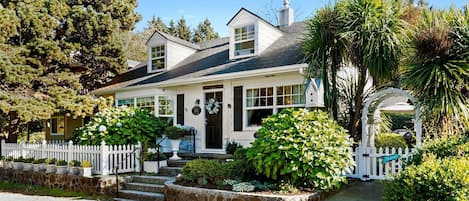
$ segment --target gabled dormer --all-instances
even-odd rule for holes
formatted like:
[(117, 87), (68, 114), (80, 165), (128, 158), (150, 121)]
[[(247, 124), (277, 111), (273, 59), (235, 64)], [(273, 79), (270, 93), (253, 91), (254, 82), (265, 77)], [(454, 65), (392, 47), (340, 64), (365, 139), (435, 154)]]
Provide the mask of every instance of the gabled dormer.
[(173, 69), (177, 64), (186, 58), (198, 51), (199, 49), (198, 45), (189, 42), (158, 31), (155, 31), (150, 38), (146, 43), (148, 51), (148, 62), (147, 69), (148, 73), (162, 72)]
[(282, 31), (275, 26), (245, 8), (241, 8), (235, 15), (227, 24), (230, 29), (230, 35), (229, 58), (231, 60), (255, 56), (262, 54), (262, 52), (274, 42), (282, 36)]

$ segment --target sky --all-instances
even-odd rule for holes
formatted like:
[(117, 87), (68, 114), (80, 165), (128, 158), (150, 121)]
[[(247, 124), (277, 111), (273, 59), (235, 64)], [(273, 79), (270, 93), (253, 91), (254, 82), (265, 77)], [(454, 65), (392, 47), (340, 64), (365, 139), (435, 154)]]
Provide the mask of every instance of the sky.
[[(161, 18), (167, 25), (172, 18), (175, 22), (183, 16), (186, 20), (187, 24), (193, 29), (206, 18), (210, 20), (215, 30), (219, 33), (221, 37), (228, 36), (229, 29), (227, 28), (226, 24), (236, 13), (239, 9), (243, 7), (255, 13), (269, 21), (276, 21), (274, 16), (283, 5), (283, 0), (165, 0), (138, 0), (138, 6), (136, 10), (142, 17), (141, 21), (136, 24), (135, 31), (141, 31), (146, 27), (147, 23), (153, 16)], [(333, 0), (290, 0), (290, 7), (294, 9), (295, 21), (299, 21), (307, 19), (314, 15), (315, 11)], [(429, 4), (437, 8), (447, 8), (453, 5), (459, 8), (463, 7), (469, 0), (426, 0)]]

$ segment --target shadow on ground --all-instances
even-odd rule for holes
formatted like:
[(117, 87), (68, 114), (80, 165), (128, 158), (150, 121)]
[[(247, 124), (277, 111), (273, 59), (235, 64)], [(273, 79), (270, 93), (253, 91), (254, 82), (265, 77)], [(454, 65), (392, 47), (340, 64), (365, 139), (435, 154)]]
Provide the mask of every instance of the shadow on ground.
[(354, 181), (344, 186), (336, 193), (332, 195), (324, 201), (382, 201), (383, 186), (380, 181), (372, 181), (368, 182)]

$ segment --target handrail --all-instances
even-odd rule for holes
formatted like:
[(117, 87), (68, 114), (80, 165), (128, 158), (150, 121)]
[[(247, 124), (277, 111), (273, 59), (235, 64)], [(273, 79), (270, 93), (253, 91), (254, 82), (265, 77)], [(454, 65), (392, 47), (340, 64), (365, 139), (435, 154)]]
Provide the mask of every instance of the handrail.
[(126, 162), (129, 157), (130, 156), (136, 152), (137, 150), (141, 150), (142, 149), (142, 145), (140, 143), (140, 146), (136, 148), (130, 153), (126, 153), (125, 152), (126, 156), (121, 162), (117, 163), (117, 165), (114, 164), (114, 167), (112, 169), (114, 170), (116, 177), (116, 198), (120, 197), (119, 196), (119, 187), (118, 172), (119, 166), (124, 162)]
[(159, 172), (160, 166), (160, 150), (161, 144), (167, 137), (168, 136), (164, 136), (156, 145), (157, 149), (157, 166)]

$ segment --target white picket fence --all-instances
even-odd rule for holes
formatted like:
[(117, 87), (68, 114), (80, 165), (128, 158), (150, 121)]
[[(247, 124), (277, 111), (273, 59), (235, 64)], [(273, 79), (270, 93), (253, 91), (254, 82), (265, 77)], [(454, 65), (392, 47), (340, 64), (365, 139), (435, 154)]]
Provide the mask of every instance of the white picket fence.
[[(354, 160), (356, 164), (351, 173), (346, 174), (347, 177), (358, 178), (362, 180), (366, 180), (375, 179), (379, 180), (390, 179), (394, 175), (403, 170), (404, 166), (403, 165), (406, 160), (411, 157), (415, 150), (414, 148), (409, 149), (409, 148), (402, 149), (402, 148), (397, 149), (393, 148), (384, 148), (368, 147), (358, 146), (352, 150)], [(398, 153), (399, 159), (390, 161), (384, 164), (383, 161), (384, 157), (393, 155)]]
[(18, 143), (6, 143), (3, 139), (1, 142), (1, 156), (18, 158), (18, 157), (39, 159), (44, 158), (54, 158), (58, 160), (64, 160), (68, 162), (72, 160), (82, 161), (86, 160), (92, 162), (92, 173), (106, 175), (114, 173), (114, 168), (119, 165), (118, 173), (136, 172), (140, 171), (140, 165), (139, 158), (141, 147), (140, 143), (137, 145), (106, 145), (104, 142), (100, 145), (95, 146), (83, 145), (74, 145), (72, 141), (65, 143), (58, 143), (52, 144), (45, 141), (41, 144)]

